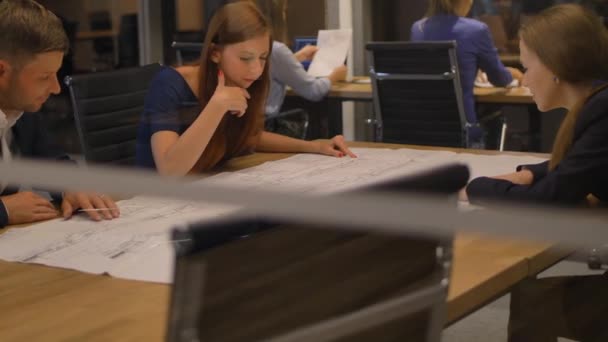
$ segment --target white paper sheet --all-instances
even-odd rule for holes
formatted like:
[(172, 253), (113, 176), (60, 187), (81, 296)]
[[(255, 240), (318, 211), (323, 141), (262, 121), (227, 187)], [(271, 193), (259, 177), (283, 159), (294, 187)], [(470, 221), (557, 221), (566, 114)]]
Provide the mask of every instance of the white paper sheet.
[[(483, 73), (479, 73), (477, 78), (476, 78), (474, 82), (474, 86), (480, 88), (489, 88), (496, 87), (496, 86), (489, 82), (487, 75), (488, 74), (481, 72)], [(506, 86), (506, 88), (510, 88), (519, 87), (520, 85), (519, 81), (517, 79), (513, 79), (511, 83)]]
[(228, 186), (243, 187), (251, 189), (275, 189), (281, 191), (296, 191), (300, 193), (324, 194), (352, 189), (398, 176), (409, 175), (453, 162), (460, 162), (469, 166), (471, 178), (497, 175), (514, 172), (517, 165), (538, 163), (546, 160), (538, 157), (507, 155), (499, 155), (493, 156), (451, 152), (408, 149), (383, 149), (353, 148), (352, 150), (359, 158), (336, 158), (312, 154), (302, 154), (278, 161), (268, 162), (255, 167), (235, 172), (225, 172), (207, 180)]
[(342, 29), (340, 30), (320, 30), (318, 35), (317, 44), (318, 50), (313, 59), (308, 70), (309, 74), (316, 77), (325, 77), (330, 75), (333, 70), (339, 66), (343, 65), (345, 61), (351, 46), (352, 36), (352, 30), (348, 29)]
[[(118, 202), (122, 213), (121, 218), (109, 221), (94, 222), (81, 215), (66, 221), (58, 219), (24, 228), (14, 228), (0, 236), (0, 259), (11, 261), (34, 263), (77, 270), (97, 274), (107, 273), (116, 277), (164, 283), (172, 282), (174, 255), (170, 233), (173, 227), (189, 222), (210, 219), (236, 211), (238, 207), (139, 196), (132, 199)], [(343, 191), (398, 176), (411, 174), (441, 165), (458, 161), (469, 165), (473, 177), (484, 175), (489, 176), (513, 172), (517, 165), (543, 162), (542, 158), (503, 155), (495, 156), (464, 154), (442, 151), (428, 151), (408, 149), (383, 149), (353, 148), (358, 158), (335, 158), (312, 154), (300, 154), (283, 160), (270, 162), (237, 172), (223, 173), (200, 181), (239, 187), (273, 189), (280, 191), (295, 191), (317, 195)]]
[(10, 261), (34, 263), (71, 269), (97, 274), (107, 273), (117, 277), (165, 283), (172, 282), (173, 273), (173, 247), (170, 237), (171, 230), (177, 225), (219, 216), (239, 209), (235, 207), (144, 197), (136, 197), (132, 199), (118, 202), (119, 207), (123, 207), (120, 218), (108, 221), (94, 222), (82, 215), (78, 215), (69, 220), (57, 219), (28, 227), (11, 229), (0, 237), (0, 258)]

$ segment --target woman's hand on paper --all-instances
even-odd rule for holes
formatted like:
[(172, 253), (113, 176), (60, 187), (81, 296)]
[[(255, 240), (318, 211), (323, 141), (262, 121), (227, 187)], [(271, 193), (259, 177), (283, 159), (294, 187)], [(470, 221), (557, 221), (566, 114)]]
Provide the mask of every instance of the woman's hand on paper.
[(353, 158), (358, 157), (353, 153), (351, 152), (346, 143), (342, 135), (337, 135), (329, 141), (323, 141), (319, 142), (319, 148), (318, 153), (321, 154), (340, 158), (346, 156)]
[(524, 170), (503, 175), (493, 177), (491, 178), (505, 180), (518, 185), (529, 185), (533, 183), (534, 177), (533, 173), (526, 169), (522, 169)]
[(518, 84), (522, 84), (523, 78), (523, 74), (519, 69), (511, 67), (506, 67), (506, 68), (511, 74), (513, 78), (513, 79), (518, 81)]

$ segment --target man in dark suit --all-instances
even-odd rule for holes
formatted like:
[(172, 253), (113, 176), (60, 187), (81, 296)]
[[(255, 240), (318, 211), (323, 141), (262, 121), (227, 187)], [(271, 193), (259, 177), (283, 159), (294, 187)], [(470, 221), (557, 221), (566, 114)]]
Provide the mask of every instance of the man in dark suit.
[[(56, 75), (61, 66), (63, 58), (69, 47), (68, 39), (63, 29), (61, 21), (51, 12), (32, 0), (2, 0), (0, 6), (0, 153), (5, 162), (10, 160), (16, 155), (31, 158), (70, 160), (67, 156), (57, 149), (51, 142), (37, 112), (50, 95), (60, 93), (60, 86)], [(62, 215), (66, 219), (79, 209), (101, 209), (86, 211), (93, 220), (118, 218), (119, 212), (113, 200), (107, 196), (93, 193), (71, 192), (51, 195), (56, 200), (61, 202), (61, 214), (50, 201), (32, 192), (24, 191), (0, 181), (0, 228), (10, 224), (21, 224), (54, 218)]]

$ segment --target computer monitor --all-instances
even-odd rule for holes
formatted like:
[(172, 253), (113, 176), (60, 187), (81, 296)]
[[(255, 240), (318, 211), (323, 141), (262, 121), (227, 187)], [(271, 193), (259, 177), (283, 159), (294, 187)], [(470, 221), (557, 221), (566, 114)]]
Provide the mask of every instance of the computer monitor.
[[(307, 334), (333, 335), (344, 339), (355, 338), (366, 340), (426, 340), (430, 336), (439, 336), (443, 321), (447, 292), (445, 263), (437, 258), (450, 256), (451, 239), (440, 239), (381, 233), (371, 225), (368, 232), (354, 231), (345, 226), (313, 225), (294, 221), (269, 219), (243, 214), (189, 226), (174, 230), (174, 241), (179, 241), (176, 246), (176, 261), (167, 334), (167, 341), (246, 341), (269, 340), (285, 341), (306, 339)], [(420, 191), (426, 188), (432, 192), (446, 195), (454, 193), (465, 185), (469, 175), (467, 166), (451, 165), (420, 174), (378, 183), (356, 191)], [(427, 305), (418, 305), (424, 300)]]

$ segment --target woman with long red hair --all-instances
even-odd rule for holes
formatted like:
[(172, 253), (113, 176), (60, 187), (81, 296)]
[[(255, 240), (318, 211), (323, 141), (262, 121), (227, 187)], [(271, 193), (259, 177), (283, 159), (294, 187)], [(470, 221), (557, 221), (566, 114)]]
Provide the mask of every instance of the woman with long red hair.
[(337, 136), (329, 141), (307, 141), (295, 139), (263, 131), (265, 104), (270, 83), (268, 59), (272, 48), (271, 28), (265, 18), (254, 4), (247, 2), (238, 2), (222, 6), (211, 20), (205, 40), (199, 64), (175, 68), (164, 67), (152, 82), (146, 98), (143, 116), (138, 132), (137, 161), (139, 166), (157, 169), (160, 174), (174, 176), (206, 171), (227, 159), (253, 151), (319, 153), (337, 157), (354, 156), (346, 145), (342, 136)]

